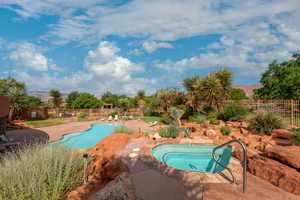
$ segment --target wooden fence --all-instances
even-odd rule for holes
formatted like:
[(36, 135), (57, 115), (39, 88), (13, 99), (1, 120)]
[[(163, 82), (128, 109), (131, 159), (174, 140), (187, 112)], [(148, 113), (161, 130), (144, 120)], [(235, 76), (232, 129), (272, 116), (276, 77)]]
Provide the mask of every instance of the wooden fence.
[(272, 111), (277, 113), (288, 122), (291, 127), (300, 127), (300, 101), (298, 100), (243, 100), (239, 101), (227, 101), (229, 102), (233, 102), (241, 104), (246, 106), (250, 109), (255, 112), (260, 111)]
[[(68, 109), (60, 108), (58, 109), (48, 109), (48, 112), (51, 113), (51, 112), (54, 113), (58, 112), (61, 113), (65, 113), (77, 115), (81, 113), (89, 113), (90, 116), (106, 116), (113, 112), (119, 112), (121, 115), (121, 111), (120, 111), (117, 109), (96, 108), (97, 109)], [(140, 109), (130, 109), (127, 113), (128, 115), (139, 116), (141, 115), (141, 113)]]

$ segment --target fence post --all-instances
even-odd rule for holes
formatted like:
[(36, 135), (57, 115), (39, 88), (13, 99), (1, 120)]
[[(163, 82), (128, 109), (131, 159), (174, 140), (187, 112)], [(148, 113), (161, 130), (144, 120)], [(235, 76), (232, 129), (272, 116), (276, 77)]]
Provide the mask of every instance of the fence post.
[(294, 123), (294, 100), (291, 100), (290, 104), (291, 102), (291, 117), (292, 119), (291, 120), (291, 124), (293, 128), (295, 124)]

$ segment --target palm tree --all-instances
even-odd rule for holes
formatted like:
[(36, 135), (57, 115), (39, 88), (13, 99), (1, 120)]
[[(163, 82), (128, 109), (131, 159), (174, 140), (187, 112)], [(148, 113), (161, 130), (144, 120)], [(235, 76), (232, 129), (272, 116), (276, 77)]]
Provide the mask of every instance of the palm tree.
[[(52, 101), (54, 107), (57, 108), (59, 107), (62, 102), (62, 95), (58, 90), (52, 89), (50, 91), (50, 96), (52, 97), (51, 101)], [(56, 110), (56, 114), (58, 114), (58, 110)]]
[(216, 77), (215, 73), (209, 73), (201, 82), (200, 91), (198, 95), (199, 95), (199, 99), (200, 98), (204, 101), (210, 106), (215, 106), (219, 109), (221, 101), (222, 98), (223, 100), (223, 88), (220, 80)]
[(220, 80), (220, 83), (222, 87), (222, 100), (225, 100), (229, 98), (230, 96), (230, 90), (232, 86), (232, 73), (227, 69), (221, 69), (223, 70), (216, 71), (215, 74), (216, 78)]
[(187, 91), (187, 99), (188, 99), (187, 103), (191, 108), (192, 106), (193, 111), (195, 112), (199, 106), (199, 99), (197, 94), (201, 84), (201, 80), (200, 76), (195, 76), (191, 77), (185, 78), (183, 84)]

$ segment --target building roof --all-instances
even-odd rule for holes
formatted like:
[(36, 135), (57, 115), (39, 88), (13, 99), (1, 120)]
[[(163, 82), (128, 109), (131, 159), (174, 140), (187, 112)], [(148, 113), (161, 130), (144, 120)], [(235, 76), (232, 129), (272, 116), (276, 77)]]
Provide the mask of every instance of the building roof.
[(254, 89), (258, 89), (263, 87), (260, 85), (235, 85), (237, 86), (232, 86), (233, 88), (242, 89), (245, 93), (247, 97), (252, 97), (254, 93)]

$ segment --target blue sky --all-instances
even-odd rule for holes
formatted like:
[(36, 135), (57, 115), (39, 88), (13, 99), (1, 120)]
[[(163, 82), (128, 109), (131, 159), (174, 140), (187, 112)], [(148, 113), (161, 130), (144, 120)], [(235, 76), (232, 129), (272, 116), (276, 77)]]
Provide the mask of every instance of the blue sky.
[(258, 84), (261, 75), (273, 59), (281, 61), (290, 59), (292, 54), (300, 51), (300, 0), (253, 0), (249, 1), (233, 0), (216, 0), (212, 1), (200, 0), (117, 0), (113, 1), (103, 0), (45, 0), (41, 1), (31, 0), (0, 0), (0, 78), (11, 76), (25, 82), (30, 91), (47, 91), (52, 88), (56, 88), (66, 93), (74, 90), (91, 92), (98, 96), (108, 90), (116, 93), (133, 95), (140, 89), (144, 89), (150, 94), (161, 88), (170, 87), (181, 87), (183, 78), (196, 74), (203, 75), (224, 67), (229, 68), (234, 74), (234, 84), (243, 85)]

